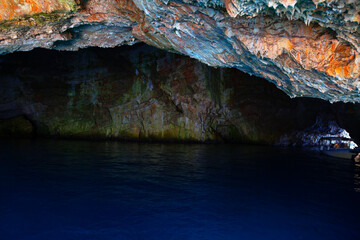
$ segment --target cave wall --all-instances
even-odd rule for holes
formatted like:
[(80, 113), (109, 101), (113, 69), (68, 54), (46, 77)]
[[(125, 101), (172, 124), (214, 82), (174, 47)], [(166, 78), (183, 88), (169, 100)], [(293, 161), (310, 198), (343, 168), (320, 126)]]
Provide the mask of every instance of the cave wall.
[(38, 49), (30, 52), (9, 54), (0, 57), (0, 119), (18, 119), (22, 117), (29, 120), (33, 125), (33, 131), (39, 136), (63, 137), (72, 138), (176, 141), (211, 141), (244, 142), (272, 144), (281, 142), (284, 137), (289, 145), (301, 141), (304, 134), (298, 133), (315, 130), (310, 127), (320, 120), (325, 127), (330, 122), (336, 122), (339, 126), (351, 131), (353, 138), (360, 132), (353, 124), (360, 119), (358, 105), (339, 103), (334, 105), (320, 99), (301, 98), (291, 99), (266, 80), (248, 75), (236, 69), (213, 68), (188, 57), (167, 52), (142, 44), (138, 44), (132, 47), (124, 47), (112, 49), (91, 48), (73, 52), (63, 52)]

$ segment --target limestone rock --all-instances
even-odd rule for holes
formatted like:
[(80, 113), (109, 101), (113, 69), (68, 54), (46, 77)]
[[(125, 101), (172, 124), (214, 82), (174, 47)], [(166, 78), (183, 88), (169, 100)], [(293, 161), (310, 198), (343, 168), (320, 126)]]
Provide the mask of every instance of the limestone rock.
[(167, 0), (114, 0), (102, 1), (98, 0), (78, 1), (53, 0), (49, 1), (24, 1), (4, 0), (0, 16), (4, 21), (0, 23), (0, 55), (16, 51), (27, 51), (38, 47), (62, 50), (77, 50), (88, 46), (111, 47), (127, 44), (131, 45), (139, 41), (170, 51), (185, 54), (211, 66), (236, 68), (247, 73), (262, 77), (272, 82), (291, 97), (303, 96), (308, 97), (316, 97), (331, 101), (360, 102), (360, 2), (355, 0), (260, 0), (256, 1), (246, 0), (183, 0), (179, 1)]

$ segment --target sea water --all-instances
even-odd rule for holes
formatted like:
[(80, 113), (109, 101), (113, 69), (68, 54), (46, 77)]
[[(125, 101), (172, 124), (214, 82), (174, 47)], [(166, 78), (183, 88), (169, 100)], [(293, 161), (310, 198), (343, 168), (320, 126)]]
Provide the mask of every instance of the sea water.
[(312, 152), (284, 148), (242, 145), (217, 145), (147, 144), (108, 142), (90, 142), (37, 140), (33, 141), (2, 141), (0, 147), (0, 240), (43, 240), (91, 239), (182, 240), (295, 239), (360, 239), (360, 166), (350, 160), (334, 159)]

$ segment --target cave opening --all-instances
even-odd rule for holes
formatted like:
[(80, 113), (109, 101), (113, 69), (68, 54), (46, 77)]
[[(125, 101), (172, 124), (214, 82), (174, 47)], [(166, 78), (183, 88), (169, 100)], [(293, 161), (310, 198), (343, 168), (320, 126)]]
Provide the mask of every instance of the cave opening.
[(360, 140), (360, 0), (55, 0), (0, 0), (0, 240), (68, 240), (72, 239), (105, 240), (244, 240), (295, 239), (358, 240), (360, 235), (360, 148), (356, 145)]
[[(360, 105), (351, 103), (334, 103), (314, 98), (291, 98), (269, 81), (231, 68), (214, 68), (186, 56), (167, 52), (144, 44), (108, 49), (90, 48), (69, 52), (39, 49), (0, 56), (0, 238), (9, 239), (178, 239), (268, 239), (268, 236), (279, 238), (356, 239), (359, 233), (360, 167), (356, 161), (328, 157), (318, 151), (319, 140), (325, 137), (349, 137), (360, 140)], [(186, 144), (182, 143), (212, 143), (208, 144)]]

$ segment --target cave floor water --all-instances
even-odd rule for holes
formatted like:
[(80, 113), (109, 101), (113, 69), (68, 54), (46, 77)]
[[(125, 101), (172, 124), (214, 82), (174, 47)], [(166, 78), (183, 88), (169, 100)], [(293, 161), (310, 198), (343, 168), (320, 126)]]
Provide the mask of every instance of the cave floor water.
[(134, 143), (58, 141), (37, 140), (33, 141), (12, 141), (0, 142), (0, 240), (51, 239), (144, 239), (148, 240), (177, 239), (211, 240), (261, 239), (360, 239), (360, 166), (351, 161), (333, 159), (310, 152), (272, 147), (240, 145), (224, 145), (140, 144)]

